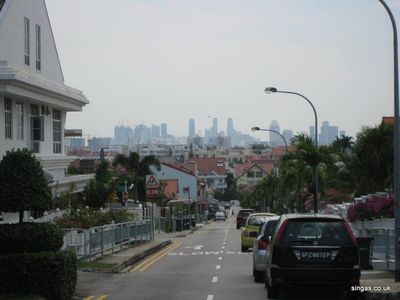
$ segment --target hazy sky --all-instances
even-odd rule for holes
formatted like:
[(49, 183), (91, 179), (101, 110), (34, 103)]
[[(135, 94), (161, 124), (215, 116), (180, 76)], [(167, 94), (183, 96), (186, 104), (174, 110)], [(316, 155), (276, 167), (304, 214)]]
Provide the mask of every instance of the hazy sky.
[[(212, 117), (218, 117), (220, 130), (226, 130), (227, 117), (232, 117), (236, 129), (248, 134), (253, 126), (268, 128), (273, 119), (279, 122), (281, 130), (291, 129), (295, 132), (306, 131), (315, 122), (311, 106), (299, 97), (281, 94), (266, 95), (263, 88), (270, 86), (303, 94), (313, 102), (318, 114), (319, 127), (325, 119), (354, 136), (362, 126), (379, 124), (383, 115), (393, 115), (393, 74), (392, 29), (388, 15), (378, 0), (120, 0), (116, 1), (96, 0), (46, 0), (66, 84), (82, 90), (91, 103), (80, 113), (69, 113), (66, 128), (82, 128), (84, 133), (100, 136), (113, 136), (114, 125), (127, 125), (168, 123), (168, 132), (175, 135), (188, 135), (188, 119), (194, 117), (197, 131), (211, 127)], [(400, 25), (400, 0), (387, 0)], [(260, 138), (267, 133), (252, 134)]]

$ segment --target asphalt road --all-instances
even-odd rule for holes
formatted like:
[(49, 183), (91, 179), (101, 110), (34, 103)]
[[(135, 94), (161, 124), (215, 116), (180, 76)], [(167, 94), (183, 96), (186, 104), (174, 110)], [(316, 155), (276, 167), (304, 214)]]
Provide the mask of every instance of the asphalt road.
[[(255, 283), (252, 274), (252, 252), (240, 253), (240, 230), (236, 230), (234, 219), (223, 221), (215, 222), (199, 231), (186, 237), (173, 239), (173, 244), (152, 258), (145, 261), (126, 274), (111, 274), (79, 272), (79, 277), (77, 289), (77, 295), (86, 300), (104, 300), (159, 299), (166, 300), (170, 299), (195, 300), (218, 300), (267, 299), (266, 290), (263, 283)], [(294, 291), (281, 297), (285, 299), (346, 299), (345, 295), (338, 294), (333, 291), (308, 291), (300, 292)]]

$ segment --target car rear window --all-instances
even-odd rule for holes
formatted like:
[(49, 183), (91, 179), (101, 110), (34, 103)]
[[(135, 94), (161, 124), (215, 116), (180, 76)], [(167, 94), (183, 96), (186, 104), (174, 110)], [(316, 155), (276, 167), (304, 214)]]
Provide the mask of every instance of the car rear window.
[(259, 226), (263, 224), (261, 223), (265, 223), (268, 220), (269, 216), (250, 216), (248, 220), (247, 224), (253, 226)]
[(283, 233), (283, 243), (286, 245), (320, 245), (335, 246), (352, 245), (352, 240), (342, 221), (331, 220), (327, 221), (321, 220), (322, 221), (312, 220), (290, 220), (287, 224)]
[(272, 237), (275, 231), (277, 225), (279, 221), (280, 220), (269, 220), (265, 226), (264, 235), (266, 236), (270, 236)]
[(238, 216), (247, 216), (253, 213), (255, 211), (251, 210), (245, 210), (247, 211), (242, 210), (240, 212), (239, 210)]

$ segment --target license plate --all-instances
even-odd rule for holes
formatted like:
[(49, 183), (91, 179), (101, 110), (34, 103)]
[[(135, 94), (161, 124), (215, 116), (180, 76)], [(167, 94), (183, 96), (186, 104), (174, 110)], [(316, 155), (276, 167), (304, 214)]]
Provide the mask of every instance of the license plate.
[(332, 255), (331, 251), (301, 251), (300, 255), (300, 259), (303, 260), (323, 260), (323, 261), (331, 259)]

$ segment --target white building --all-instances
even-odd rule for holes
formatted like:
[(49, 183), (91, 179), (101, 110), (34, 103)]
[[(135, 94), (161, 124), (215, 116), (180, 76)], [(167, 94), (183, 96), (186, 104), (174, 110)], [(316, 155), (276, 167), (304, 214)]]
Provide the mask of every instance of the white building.
[(69, 162), (73, 161), (76, 157), (67, 157), (65, 152), (64, 135), (67, 112), (80, 111), (89, 102), (80, 90), (75, 89), (64, 84), (64, 79), (47, 11), (44, 0), (0, 0), (0, 161), (9, 149), (26, 148), (30, 149), (41, 162), (47, 174), (50, 179), (53, 193), (65, 191), (69, 186), (71, 182), (75, 182), (75, 191), (80, 191), (93, 176), (89, 175), (81, 176), (66, 176), (65, 171)]

